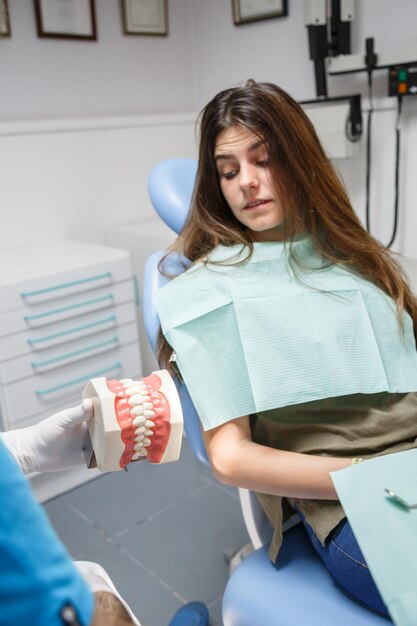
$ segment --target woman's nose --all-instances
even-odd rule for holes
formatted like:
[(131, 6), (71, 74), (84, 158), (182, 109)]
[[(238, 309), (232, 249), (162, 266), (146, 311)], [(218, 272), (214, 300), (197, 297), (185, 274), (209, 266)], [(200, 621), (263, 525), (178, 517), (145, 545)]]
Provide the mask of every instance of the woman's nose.
[(241, 165), (240, 170), (240, 176), (239, 181), (241, 189), (243, 190), (259, 186), (258, 174), (255, 166), (249, 165)]

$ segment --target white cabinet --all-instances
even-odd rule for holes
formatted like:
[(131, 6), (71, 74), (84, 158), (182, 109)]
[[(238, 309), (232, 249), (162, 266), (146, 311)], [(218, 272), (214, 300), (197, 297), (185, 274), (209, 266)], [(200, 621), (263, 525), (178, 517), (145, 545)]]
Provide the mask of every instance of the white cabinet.
[[(109, 245), (113, 245), (119, 248), (124, 248), (130, 252), (134, 271), (138, 278), (140, 291), (142, 290), (143, 282), (143, 275), (145, 263), (151, 254), (159, 250), (166, 250), (176, 238), (176, 234), (171, 229), (167, 227), (159, 217), (155, 217), (133, 223), (108, 229), (105, 235), (106, 241)], [(142, 361), (145, 375), (158, 367), (155, 357), (147, 339), (144, 327), (142, 305), (138, 307), (139, 333), (141, 339), (141, 349)]]
[[(82, 389), (90, 378), (100, 376), (109, 378), (140, 377), (142, 372), (137, 324), (137, 288), (132, 271), (130, 256), (127, 251), (75, 241), (64, 240), (40, 245), (0, 251), (0, 397), (1, 425), (3, 430), (30, 425), (63, 408), (80, 403)], [(46, 475), (50, 489), (45, 488), (45, 477), (37, 480), (43, 483), (42, 499), (60, 492), (59, 481), (53, 486), (55, 474)], [(86, 469), (85, 476), (77, 472), (77, 482), (92, 478)], [(74, 486), (67, 472), (65, 479), (67, 486)]]

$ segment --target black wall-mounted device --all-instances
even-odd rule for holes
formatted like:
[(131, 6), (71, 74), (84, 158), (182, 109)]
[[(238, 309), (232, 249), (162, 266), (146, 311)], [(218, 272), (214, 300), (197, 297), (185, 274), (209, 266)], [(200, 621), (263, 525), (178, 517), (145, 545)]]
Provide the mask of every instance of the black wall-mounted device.
[(389, 68), (388, 77), (388, 92), (389, 96), (398, 96), (417, 95), (417, 63), (400, 65)]

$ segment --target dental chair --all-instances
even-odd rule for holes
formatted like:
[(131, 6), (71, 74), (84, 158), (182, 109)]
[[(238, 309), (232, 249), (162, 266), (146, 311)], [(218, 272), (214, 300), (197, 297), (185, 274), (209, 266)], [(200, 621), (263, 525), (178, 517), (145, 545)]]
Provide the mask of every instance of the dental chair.
[[(239, 493), (243, 516), (254, 550), (231, 574), (225, 590), (222, 609), (224, 626), (388, 626), (393, 622), (371, 612), (346, 596), (335, 584), (312, 547), (303, 527), (297, 524), (285, 532), (277, 569), (272, 565), (268, 557), (268, 545), (272, 535), (272, 529), (255, 495), (241, 488)], [(173, 159), (162, 162), (150, 174), (148, 189), (152, 204), (162, 220), (178, 234), (182, 229), (188, 214), (198, 162), (191, 159)], [(146, 333), (155, 352), (159, 323), (155, 307), (156, 291), (170, 279), (160, 274), (157, 266), (165, 251), (161, 251), (153, 254), (146, 263), (143, 290), (143, 304)], [(197, 415), (185, 385), (181, 381), (176, 381), (182, 404), (187, 440), (197, 458), (204, 463), (208, 463)], [(189, 265), (189, 261), (179, 255), (172, 255), (165, 267), (171, 275), (178, 275)]]

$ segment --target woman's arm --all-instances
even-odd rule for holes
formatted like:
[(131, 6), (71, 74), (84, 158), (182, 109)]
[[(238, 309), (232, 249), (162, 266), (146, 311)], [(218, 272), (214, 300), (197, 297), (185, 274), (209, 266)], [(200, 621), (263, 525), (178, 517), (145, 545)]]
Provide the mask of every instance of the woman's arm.
[(211, 430), (202, 433), (213, 472), (220, 482), (268, 494), (297, 498), (338, 500), (329, 472), (348, 467), (352, 459), (316, 456), (279, 450), (252, 442), (248, 416), (231, 421)]

